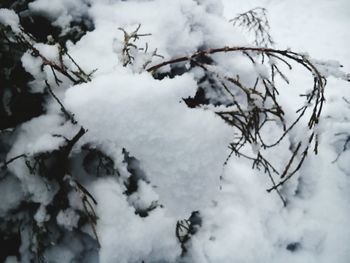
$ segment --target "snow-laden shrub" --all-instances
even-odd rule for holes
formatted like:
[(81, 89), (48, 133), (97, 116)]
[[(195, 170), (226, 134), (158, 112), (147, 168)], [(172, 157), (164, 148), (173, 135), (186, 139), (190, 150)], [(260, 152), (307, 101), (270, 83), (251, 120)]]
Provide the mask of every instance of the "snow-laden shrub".
[[(1, 116), (4, 121), (1, 125), (2, 164), (0, 187), (4, 196), (0, 209), (0, 225), (2, 250), (0, 260), (27, 262), (232, 262), (255, 262), (260, 256), (253, 243), (242, 245), (241, 241), (253, 240), (262, 245), (262, 257), (266, 260), (286, 251), (302, 250), (303, 246), (317, 247), (317, 241), (281, 240), (283, 216), (298, 189), (293, 178), (300, 178), (299, 172), (309, 152), (318, 152), (321, 114), (325, 99), (326, 77), (332, 76), (346, 80), (348, 76), (339, 70), (340, 64), (315, 60), (307, 54), (273, 48), (266, 18), (258, 18), (260, 11), (264, 17), (266, 9), (255, 9), (239, 15), (233, 22), (255, 32), (254, 46), (247, 42), (242, 34), (223, 18), (221, 5), (215, 1), (59, 1), (37, 0), (15, 2), (0, 10), (1, 54), (4, 62), (1, 78), (3, 82)], [(293, 86), (285, 72), (295, 67), (305, 69), (311, 76), (301, 88)], [(280, 226), (278, 231), (264, 243), (268, 226), (260, 222), (280, 210), (282, 215), (275, 220)], [(267, 177), (250, 177), (251, 165)], [(261, 201), (261, 210), (248, 209), (257, 200)], [(228, 244), (232, 245), (237, 253), (232, 253)], [(225, 231), (234, 237), (226, 238)], [(227, 224), (232, 218), (236, 224)], [(42, 28), (36, 26), (44, 20)]]

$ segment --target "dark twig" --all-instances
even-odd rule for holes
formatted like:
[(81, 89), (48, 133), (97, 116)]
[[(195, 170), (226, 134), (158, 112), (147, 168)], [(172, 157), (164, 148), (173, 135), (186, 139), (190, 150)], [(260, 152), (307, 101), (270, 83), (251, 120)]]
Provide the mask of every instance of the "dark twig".
[(2, 164), (1, 169), (6, 169), (9, 164), (16, 160), (20, 158), (25, 158), (28, 156), (24, 154), (22, 154), (17, 156), (16, 156), (10, 159)]
[(270, 26), (267, 17), (267, 11), (265, 8), (257, 7), (246, 12), (239, 14), (234, 18), (228, 21), (233, 23), (233, 25), (240, 27), (244, 30), (250, 33), (254, 34), (254, 44), (258, 46), (266, 46), (273, 45), (274, 42), (270, 33)]
[(74, 118), (73, 114), (69, 113), (66, 109), (62, 103), (55, 94), (51, 88), (47, 80), (45, 80), (46, 88), (47, 88), (49, 92), (55, 100), (60, 106), (60, 108), (65, 117), (70, 120), (73, 124), (77, 124), (76, 120)]

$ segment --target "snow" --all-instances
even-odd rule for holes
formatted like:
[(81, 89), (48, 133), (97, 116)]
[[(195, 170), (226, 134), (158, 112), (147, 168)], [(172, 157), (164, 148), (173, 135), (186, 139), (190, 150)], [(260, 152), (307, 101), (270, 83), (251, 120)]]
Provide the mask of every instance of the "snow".
[(65, 141), (64, 138), (55, 136), (52, 135), (47, 133), (40, 136), (37, 140), (32, 143), (28, 143), (26, 153), (31, 154), (33, 154), (43, 152), (48, 152), (52, 150), (53, 149), (57, 149), (64, 144)]
[(101, 244), (100, 257), (100, 262), (104, 263), (117, 261), (122, 263), (131, 262), (136, 262), (141, 258), (147, 258), (152, 262), (156, 262), (164, 260), (168, 262), (174, 262), (177, 256), (181, 253), (174, 235), (172, 226), (175, 224), (175, 220), (166, 216), (162, 210), (158, 210), (151, 212), (150, 216), (143, 219), (135, 216), (133, 208), (128, 205), (123, 194), (119, 184), (114, 179), (102, 179), (94, 184), (92, 191), (99, 205), (96, 212), (100, 217), (99, 223), (97, 229)]
[(18, 261), (16, 257), (14, 256), (9, 256), (8, 258), (7, 256), (5, 263), (18, 263)]
[(65, 28), (69, 27), (70, 23), (71, 22), (86, 14), (87, 10), (86, 1), (82, 0), (78, 0), (73, 1), (67, 0), (38, 0), (33, 2), (29, 3), (28, 8), (35, 14), (40, 14), (44, 15), (48, 17), (53, 21), (53, 25), (56, 25)]
[[(33, 154), (44, 151), (51, 151), (62, 145), (63, 138), (52, 136), (57, 133), (70, 138), (73, 133), (74, 129), (70, 127), (70, 124), (61, 125), (62, 117), (57, 115), (46, 115), (34, 119), (22, 125), (18, 131), (18, 137), (16, 141), (12, 146), (11, 150), (8, 154), (8, 159), (24, 154)], [(50, 182), (45, 178), (34, 176), (29, 172), (24, 162), (16, 161), (9, 164), (9, 169), (22, 183), (23, 192), (30, 195), (30, 199), (41, 204), (45, 205), (49, 204), (58, 190), (58, 186), (56, 182)]]
[(350, 75), (345, 73), (339, 69), (343, 67), (338, 61), (331, 60), (327, 61), (323, 61), (313, 60), (312, 61), (317, 67), (320, 73), (327, 78), (331, 76), (335, 77), (336, 78), (342, 79), (346, 81), (350, 81)]
[(12, 10), (7, 9), (3, 8), (0, 8), (0, 23), (4, 25), (10, 26), (13, 31), (16, 32), (20, 32), (19, 25), (19, 18), (17, 14)]
[[(350, 71), (349, 34), (345, 24), (349, 22), (347, 11), (350, 7), (347, 0), (319, 0), (316, 6), (311, 0), (296, 1), (258, 0), (236, 1), (195, 0), (161, 1), (121, 1), (99, 0), (94, 1), (36, 0), (28, 4), (32, 13), (47, 16), (53, 24), (67, 31), (71, 22), (87, 16), (94, 22), (95, 29), (87, 33), (76, 43), (67, 42), (68, 52), (86, 72), (97, 69), (90, 82), (74, 85), (59, 75), (65, 82), (57, 88), (50, 67), (41, 67), (41, 60), (27, 52), (21, 57), (22, 66), (35, 78), (30, 84), (31, 92), (45, 92), (45, 79), (52, 86), (55, 93), (68, 111), (73, 113), (78, 125), (65, 120), (56, 101), (51, 98), (45, 99), (45, 113), (16, 127), (11, 148), (6, 155), (6, 161), (22, 154), (30, 156), (57, 151), (83, 127), (87, 132), (74, 146), (68, 158), (72, 174), (65, 175), (63, 182), (75, 187), (67, 193), (68, 206), (51, 216), (49, 207), (63, 183), (30, 172), (23, 157), (8, 164), (7, 174), (0, 177), (0, 191), (4, 196), (0, 205), (0, 217), (13, 220), (11, 212), (23, 202), (35, 203), (38, 207), (31, 215), (39, 228), (52, 220), (60, 226), (58, 243), (49, 245), (43, 253), (48, 262), (130, 263), (135, 262), (239, 262), (348, 263), (350, 256), (350, 209), (349, 150), (343, 152), (349, 129), (350, 106), (343, 98), (350, 100), (348, 82), (349, 76), (342, 71)], [(200, 49), (230, 46), (249, 45), (244, 35), (227, 21), (237, 14), (259, 5), (267, 8), (273, 37), (277, 47), (310, 53), (307, 57), (328, 80), (325, 109), (315, 131), (320, 136), (318, 156), (313, 154), (311, 149), (303, 166), (280, 190), (287, 200), (286, 208), (275, 191), (269, 193), (265, 190), (271, 186), (270, 178), (262, 171), (251, 169), (251, 161), (234, 156), (227, 158), (234, 133), (232, 128), (216, 115), (215, 111), (232, 109), (224, 105), (230, 102), (218, 90), (212, 91), (207, 87), (208, 96), (214, 103), (221, 102), (220, 106), (209, 105), (198, 108), (188, 108), (183, 99), (195, 95), (200, 80), (205, 74), (199, 69), (159, 80), (145, 70), (145, 62), (151, 65), (180, 56), (188, 56)], [(249, 84), (255, 81), (256, 76), (269, 77), (267, 65), (253, 64), (239, 53), (212, 55), (215, 63), (207, 68), (221, 76), (239, 75), (242, 82)], [(287, 75), (292, 85), (277, 81), (287, 120), (292, 120), (302, 99), (298, 96), (310, 87), (311, 77), (292, 63), (293, 70)], [(298, 126), (275, 148), (267, 151), (267, 156), (278, 169), (284, 167), (298, 139), (307, 142), (310, 133), (309, 129)], [(89, 168), (84, 167), (83, 149), (87, 146), (106, 155), (111, 159), (119, 174), (98, 176), (94, 172), (94, 162)], [(198, 209), (203, 223), (184, 245), (187, 250), (185, 254), (175, 234), (177, 220), (187, 218)], [(92, 207), (97, 216), (96, 225), (82, 222), (84, 191), (79, 192), (75, 180), (79, 181), (96, 200)], [(139, 34), (150, 34), (135, 41), (131, 51), (135, 60), (125, 67), (123, 54), (124, 36), (122, 29), (130, 33), (140, 25)], [(19, 17), (12, 11), (0, 8), (0, 23), (10, 26), (14, 32), (19, 32)], [(30, 261), (30, 225), (21, 229), (22, 241), (20, 251), (24, 262)], [(58, 63), (58, 46), (38, 42), (35, 47), (47, 58)], [(270, 125), (261, 130), (268, 143), (275, 141), (282, 132), (282, 127)], [(127, 180), (134, 176), (130, 168), (142, 171), (142, 178), (136, 182), (136, 190), (129, 194)], [(252, 143), (245, 151), (256, 153), (264, 150), (260, 144)], [(125, 151), (137, 161), (139, 167), (128, 164)], [(246, 102), (239, 91), (233, 91), (242, 105)], [(4, 262), (18, 262), (14, 257), (10, 256)], [(96, 248), (94, 229), (101, 247)], [(151, 56), (155, 48), (162, 57)], [(70, 61), (64, 60), (70, 68), (75, 69)], [(269, 63), (274, 65), (279, 62), (271, 58)], [(146, 217), (137, 213), (147, 210)], [(189, 69), (189, 63), (180, 65)]]
[(79, 216), (73, 209), (67, 208), (69, 209), (63, 210), (61, 210), (58, 214), (56, 219), (58, 224), (66, 228), (71, 231), (73, 228), (77, 227)]
[[(139, 159), (148, 177), (157, 188), (161, 202), (175, 215), (185, 215), (197, 208), (206, 206), (217, 193), (219, 189), (219, 179), (222, 165), (228, 153), (227, 148), (231, 138), (231, 130), (216, 116), (210, 111), (190, 109), (180, 100), (194, 93), (196, 85), (191, 75), (187, 74), (171, 79), (155, 80), (147, 73), (136, 75), (128, 73), (125, 69), (120, 69), (120, 72), (114, 72), (95, 78), (92, 82), (80, 85), (68, 90), (66, 94), (65, 103), (68, 109), (75, 113), (76, 120), (89, 130), (84, 139), (105, 147), (113, 141), (115, 150), (123, 148), (128, 149), (132, 155)], [(98, 118), (91, 118), (92, 114)], [(104, 94), (109, 94), (107, 98)], [(187, 200), (184, 205), (183, 200)]]
[(43, 226), (43, 223), (49, 220), (50, 216), (50, 215), (47, 214), (45, 206), (41, 205), (38, 209), (34, 216), (35, 221), (36, 221), (38, 226)]
[(157, 193), (147, 184), (143, 181), (139, 181), (138, 186), (139, 191), (130, 195), (129, 199), (128, 201), (134, 206), (136, 210), (139, 210), (144, 211), (157, 204), (159, 197)]
[[(0, 216), (5, 216), (7, 211), (17, 207), (24, 196), (24, 194), (22, 190), (21, 189), (21, 185), (19, 180), (17, 180), (12, 174), (12, 176), (4, 178), (1, 182), (0, 187), (0, 192), (3, 194), (2, 201), (0, 204)], [(12, 190), (17, 189), (17, 192)]]

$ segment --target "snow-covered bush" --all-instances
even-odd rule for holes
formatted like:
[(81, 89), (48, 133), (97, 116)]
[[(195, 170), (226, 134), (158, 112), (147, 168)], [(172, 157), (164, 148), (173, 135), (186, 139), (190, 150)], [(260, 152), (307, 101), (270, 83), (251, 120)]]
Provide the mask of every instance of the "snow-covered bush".
[[(241, 14), (232, 20), (236, 27), (222, 17), (222, 5), (216, 1), (204, 0), (178, 1), (36, 0), (6, 2), (0, 10), (1, 56), (1, 151), (2, 165), (0, 187), (3, 197), (0, 207), (1, 260), (8, 262), (257, 262), (278, 261), (279, 256), (293, 252), (297, 258), (316, 250), (323, 237), (313, 233), (285, 232), (289, 225), (289, 212), (298, 196), (307, 195), (308, 182), (298, 184), (303, 180), (301, 169), (309, 153), (318, 151), (322, 129), (320, 125), (325, 98), (326, 78), (330, 76), (346, 80), (350, 77), (341, 71), (339, 62), (313, 60), (308, 54), (274, 48), (264, 9), (255, 9)], [(287, 71), (293, 72), (294, 67), (300, 67), (311, 74), (301, 88), (288, 80)], [(254, 45), (246, 41), (238, 26), (243, 26), (255, 34)]]

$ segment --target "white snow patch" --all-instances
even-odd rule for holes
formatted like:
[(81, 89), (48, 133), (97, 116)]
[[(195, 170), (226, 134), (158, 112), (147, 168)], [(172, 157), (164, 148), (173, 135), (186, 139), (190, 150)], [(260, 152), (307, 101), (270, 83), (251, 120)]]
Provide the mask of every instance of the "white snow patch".
[(219, 179), (223, 163), (228, 153), (227, 147), (231, 140), (232, 131), (222, 120), (211, 112), (198, 109), (190, 109), (182, 102), (182, 98), (194, 94), (196, 85), (191, 75), (187, 74), (171, 79), (155, 80), (147, 73), (133, 75), (123, 69), (94, 79), (91, 83), (83, 84), (67, 90), (65, 103), (70, 110), (75, 113), (76, 119), (89, 130), (84, 139), (88, 139), (106, 147), (111, 141), (115, 142), (119, 148), (124, 148), (139, 160), (152, 183), (157, 187), (156, 191), (160, 196), (160, 201), (174, 213), (185, 215), (196, 209), (208, 206), (219, 190)]
[(77, 227), (78, 222), (79, 220), (79, 216), (73, 209), (69, 208), (65, 210), (61, 210), (58, 214), (56, 218), (58, 224), (62, 226), (71, 231), (73, 228)]
[(11, 28), (15, 33), (19, 33), (20, 32), (19, 25), (19, 18), (17, 14), (12, 10), (7, 9), (3, 8), (0, 8), (0, 23), (4, 25), (10, 26)]

